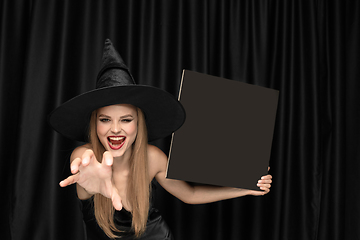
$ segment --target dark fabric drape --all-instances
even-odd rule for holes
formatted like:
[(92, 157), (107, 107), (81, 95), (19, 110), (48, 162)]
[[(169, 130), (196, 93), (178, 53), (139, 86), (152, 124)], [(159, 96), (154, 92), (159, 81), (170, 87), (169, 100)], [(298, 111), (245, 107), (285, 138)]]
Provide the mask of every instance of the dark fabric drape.
[[(197, 239), (350, 240), (360, 239), (360, 195), (357, 182), (360, 168), (360, 67), (360, 1), (326, 0), (311, 1), (249, 0), (190, 0), (186, 1), (164, 0), (139, 1), (135, 0), (77, 0), (0, 0), (0, 180), (2, 188), (0, 202), (0, 238), (16, 240), (29, 239), (84, 239), (82, 219), (76, 198), (75, 187), (59, 188), (58, 182), (69, 175), (69, 157), (73, 148), (80, 144), (64, 138), (52, 130), (47, 123), (47, 115), (61, 103), (83, 92), (93, 89), (100, 62), (104, 40), (109, 37), (124, 59), (138, 83), (160, 87), (177, 96), (182, 68), (281, 90), (270, 165), (274, 180), (271, 193), (263, 197), (245, 197), (201, 205), (186, 205), (173, 197), (158, 186), (156, 193), (156, 204), (171, 228), (176, 239)], [(214, 122), (213, 132), (221, 139), (221, 127), (224, 121), (214, 112), (214, 119), (203, 119)], [(168, 154), (170, 138), (154, 142)]]

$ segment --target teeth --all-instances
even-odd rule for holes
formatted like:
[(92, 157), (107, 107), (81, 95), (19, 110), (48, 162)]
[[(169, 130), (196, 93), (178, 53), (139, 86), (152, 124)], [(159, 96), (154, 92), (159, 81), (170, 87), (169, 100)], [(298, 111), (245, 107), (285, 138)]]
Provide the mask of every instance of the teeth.
[(124, 139), (124, 137), (109, 137), (110, 140), (117, 141)]

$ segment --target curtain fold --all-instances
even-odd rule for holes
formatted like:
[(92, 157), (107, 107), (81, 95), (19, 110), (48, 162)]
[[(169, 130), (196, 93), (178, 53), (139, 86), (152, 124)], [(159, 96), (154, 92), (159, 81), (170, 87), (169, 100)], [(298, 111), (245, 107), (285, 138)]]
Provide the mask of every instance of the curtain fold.
[[(156, 204), (171, 228), (176, 239), (203, 239), (346, 240), (360, 239), (360, 194), (357, 187), (360, 165), (360, 79), (360, 46), (359, 2), (334, 0), (302, 1), (202, 0), (186, 1), (164, 0), (105, 0), (101, 1), (39, 0), (0, 0), (0, 179), (2, 185), (0, 238), (13, 240), (32, 239), (84, 239), (83, 225), (74, 187), (60, 188), (58, 183), (70, 174), (69, 159), (72, 149), (81, 144), (64, 138), (52, 130), (47, 123), (47, 116), (55, 107), (77, 95), (94, 88), (96, 76), (100, 66), (104, 40), (109, 37), (130, 69), (137, 83), (158, 86), (177, 97), (182, 69), (186, 69), (280, 90), (280, 95), (270, 165), (274, 181), (270, 193), (262, 198), (249, 196), (203, 205), (187, 205), (174, 198), (158, 185), (156, 191)], [(152, 143), (168, 154), (170, 137)], [(222, 120), (215, 117), (203, 121), (214, 121), (214, 132), (221, 135)]]

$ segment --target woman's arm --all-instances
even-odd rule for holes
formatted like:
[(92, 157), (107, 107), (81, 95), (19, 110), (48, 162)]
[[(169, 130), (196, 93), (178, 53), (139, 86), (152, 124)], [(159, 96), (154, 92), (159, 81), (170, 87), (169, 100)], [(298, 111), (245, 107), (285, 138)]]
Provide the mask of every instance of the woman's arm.
[(163, 188), (176, 197), (182, 201), (186, 203), (193, 204), (200, 204), (213, 202), (228, 199), (239, 197), (247, 195), (263, 195), (269, 192), (270, 190), (272, 179), (271, 175), (264, 176), (258, 183), (259, 188), (264, 191), (255, 191), (251, 190), (227, 187), (223, 187), (207, 185), (193, 186), (183, 181), (170, 179), (166, 179), (167, 157), (161, 150), (154, 146), (150, 145), (148, 150), (149, 154), (149, 162), (150, 172), (156, 179)]

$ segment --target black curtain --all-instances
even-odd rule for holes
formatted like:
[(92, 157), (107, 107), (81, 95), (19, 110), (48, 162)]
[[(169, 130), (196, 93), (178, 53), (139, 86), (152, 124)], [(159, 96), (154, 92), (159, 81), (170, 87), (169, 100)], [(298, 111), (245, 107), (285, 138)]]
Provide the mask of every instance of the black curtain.
[[(182, 68), (281, 90), (270, 164), (273, 180), (272, 191), (264, 197), (245, 197), (202, 205), (186, 205), (173, 197), (158, 186), (156, 192), (156, 203), (178, 240), (200, 239), (347, 240), (360, 239), (360, 196), (358, 184), (360, 165), (360, 45), (360, 2), (347, 0), (285, 0), (189, 0), (185, 1), (165, 0), (76, 0), (0, 0), (0, 7), (0, 172), (1, 193), (0, 204), (0, 238), (17, 240), (28, 239), (84, 239), (83, 227), (74, 186), (60, 189), (58, 182), (69, 175), (69, 155), (79, 143), (66, 139), (53, 131), (47, 123), (47, 116), (57, 105), (81, 93), (94, 88), (96, 75), (99, 68), (104, 40), (109, 37), (124, 59), (138, 83), (157, 86), (177, 96)], [(154, 143), (167, 153), (169, 149), (169, 137)], [(214, 113), (214, 118), (203, 121), (214, 121), (214, 131), (221, 131), (222, 122)]]

